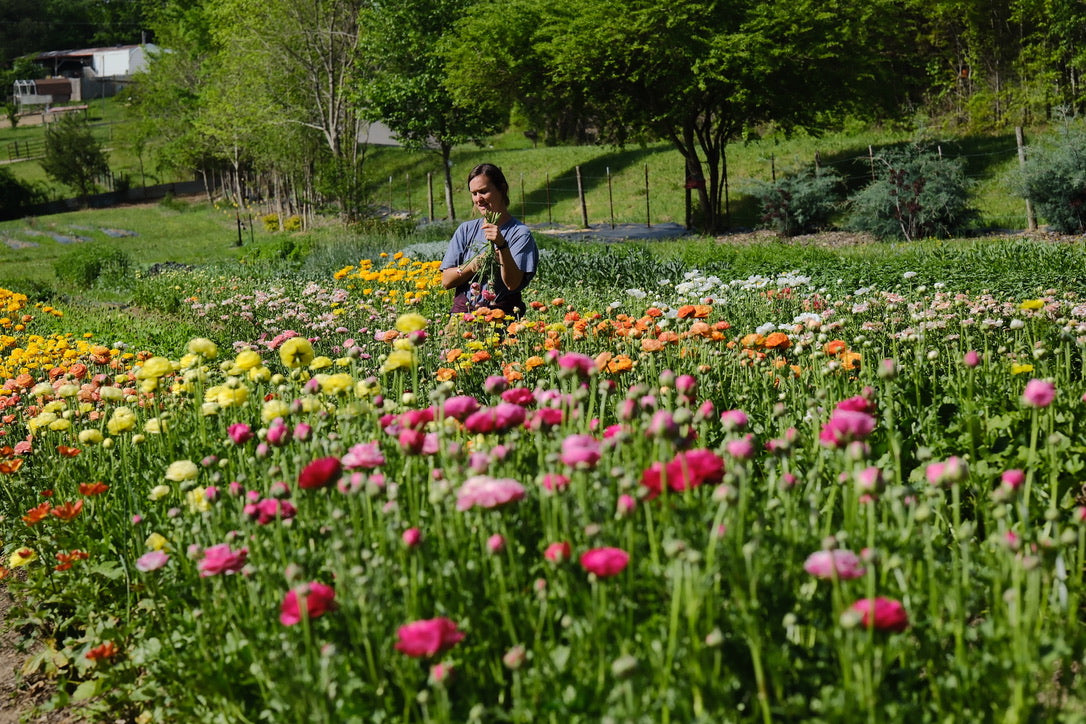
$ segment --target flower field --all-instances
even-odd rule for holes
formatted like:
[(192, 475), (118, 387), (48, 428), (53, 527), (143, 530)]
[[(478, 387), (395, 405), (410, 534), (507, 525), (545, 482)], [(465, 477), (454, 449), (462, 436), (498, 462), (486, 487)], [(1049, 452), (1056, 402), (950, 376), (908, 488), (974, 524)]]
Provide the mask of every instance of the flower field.
[(323, 279), (263, 279), (202, 271), (169, 272), (158, 281), (207, 332), (177, 349), (146, 349), (65, 327), (64, 310), (1, 290), (0, 349), (0, 576), (19, 601), (15, 618), (46, 633), (24, 672), (57, 678), (57, 705), (76, 703), (89, 715), (142, 722), (434, 721), (459, 722), (1081, 721), (1085, 716), (1083, 590), (1086, 553), (1086, 298), (1077, 284), (1002, 289), (915, 269), (861, 287), (840, 281), (840, 264), (738, 278), (672, 262), (670, 278), (642, 279), (609, 271), (611, 286), (591, 282), (591, 263), (544, 255), (522, 320), (480, 313), (450, 320), (435, 264), (390, 253), (327, 272)]

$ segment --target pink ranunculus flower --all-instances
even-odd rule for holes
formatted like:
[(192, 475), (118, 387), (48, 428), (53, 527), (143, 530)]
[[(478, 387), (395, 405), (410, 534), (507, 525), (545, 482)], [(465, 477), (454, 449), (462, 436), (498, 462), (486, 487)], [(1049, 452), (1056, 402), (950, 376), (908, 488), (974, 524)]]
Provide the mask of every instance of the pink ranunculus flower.
[(560, 371), (570, 372), (581, 377), (588, 377), (596, 372), (595, 360), (591, 357), (584, 354), (572, 352), (568, 352), (558, 357), (557, 362)]
[(419, 430), (423, 428), (435, 418), (435, 411), (433, 407), (426, 408), (407, 410), (400, 415), (399, 419), (400, 425), (404, 428)]
[(469, 477), (457, 492), (457, 510), (464, 511), (474, 507), (493, 508), (523, 499), (526, 490), (520, 483), (512, 479), (499, 479), (484, 475)]
[(544, 552), (544, 556), (546, 560), (556, 563), (561, 563), (569, 559), (572, 554), (572, 550), (571, 545), (567, 542), (563, 541), (561, 542), (555, 542), (548, 545)]
[(446, 651), (464, 639), (464, 634), (457, 629), (457, 624), (448, 618), (440, 617), (435, 619), (420, 620), (398, 627), (395, 649), (413, 658), (428, 658), (436, 656)]
[(207, 577), (227, 573), (235, 573), (240, 571), (246, 564), (248, 553), (248, 548), (241, 548), (235, 551), (231, 549), (228, 543), (221, 543), (205, 549), (202, 558), (197, 565), (201, 577)]
[(484, 434), (492, 432), (504, 432), (523, 424), (526, 418), (525, 409), (519, 405), (502, 402), (494, 407), (481, 409), (467, 417), (464, 421), (465, 429), (474, 434)]
[(286, 593), (282, 602), (279, 620), (283, 626), (291, 626), (301, 622), (303, 617), (302, 610), (303, 602), (306, 618), (312, 620), (335, 608), (335, 592), (333, 587), (319, 582), (314, 581), (292, 589)]
[(227, 428), (228, 435), (235, 445), (241, 445), (254, 437), (254, 433), (249, 425), (244, 423), (234, 423)]
[(595, 437), (585, 434), (573, 434), (566, 437), (562, 442), (560, 459), (566, 466), (573, 467), (594, 468), (600, 458), (600, 443)]
[(504, 392), (509, 388), (509, 382), (504, 376), (498, 375), (491, 375), (484, 380), (483, 387), (485, 392), (492, 395), (499, 395)]
[(567, 476), (555, 473), (547, 473), (542, 476), (540, 483), (544, 489), (551, 493), (560, 492), (566, 489), (570, 485), (570, 480)]
[(1001, 475), (1001, 486), (1012, 492), (1018, 490), (1024, 482), (1026, 477), (1024, 471), (1020, 469), (1010, 469), (1005, 471)]
[(404, 544), (409, 548), (415, 548), (421, 543), (422, 537), (421, 530), (417, 527), (413, 527), (404, 531), (401, 536)]
[(518, 387), (508, 389), (501, 394), (501, 399), (505, 402), (518, 405), (524, 407), (530, 407), (536, 404), (536, 399), (535, 394), (531, 389), (522, 387)]
[(626, 516), (632, 513), (636, 509), (637, 503), (635, 498), (627, 494), (621, 494), (618, 499), (616, 506), (617, 514), (621, 516)]
[(332, 484), (338, 479), (342, 471), (342, 464), (339, 458), (332, 456), (319, 458), (309, 463), (299, 474), (298, 484), (301, 489), (313, 489), (322, 488)]
[(1034, 408), (1044, 408), (1049, 406), (1055, 398), (1057, 390), (1054, 383), (1048, 381), (1034, 378), (1028, 381), (1022, 395), (1022, 404), (1027, 407)]
[(265, 498), (245, 505), (242, 512), (249, 517), (255, 519), (259, 525), (266, 525), (276, 520), (287, 520), (293, 518), (297, 512), (295, 506), (287, 500), (281, 500), (273, 498)]
[(879, 631), (896, 632), (903, 632), (909, 625), (907, 613), (900, 601), (883, 597), (859, 599), (849, 609), (854, 612), (860, 614), (860, 624), (867, 628), (873, 628)]
[(151, 551), (141, 556), (135, 563), (135, 567), (142, 572), (148, 572), (160, 569), (168, 562), (170, 556), (162, 551)]
[(804, 564), (804, 570), (816, 578), (831, 580), (835, 577), (841, 580), (849, 580), (862, 577), (867, 571), (858, 555), (848, 550), (840, 549), (816, 551), (809, 556)]
[(495, 533), (488, 538), (486, 542), (486, 547), (489, 554), (497, 554), (504, 550), (506, 544), (506, 540), (501, 534)]
[(377, 441), (355, 444), (348, 451), (341, 459), (342, 466), (349, 469), (371, 469), (379, 467), (385, 463), (385, 458)]
[(963, 357), (963, 362), (967, 367), (974, 368), (980, 365), (981, 361), (980, 354), (975, 350), (968, 350)]
[(286, 444), (290, 439), (290, 429), (282, 418), (275, 418), (269, 426), (266, 435), (266, 440), (267, 444), (275, 446), (281, 446)]
[(550, 407), (537, 409), (527, 421), (526, 426), (532, 430), (549, 430), (561, 424), (564, 418), (564, 414), (562, 410)]
[(444, 416), (454, 418), (462, 421), (466, 418), (480, 409), (480, 405), (474, 397), (468, 396), (454, 396), (445, 400), (442, 408)]
[(727, 441), (725, 447), (729, 455), (738, 460), (749, 460), (753, 458), (755, 454), (755, 448), (752, 435), (748, 434), (742, 437)]
[(409, 428), (403, 428), (398, 435), (398, 442), (400, 447), (403, 452), (409, 455), (417, 455), (422, 453), (423, 448), (426, 438), (426, 434), (421, 430)]
[(721, 413), (720, 418), (725, 430), (731, 431), (744, 429), (749, 424), (749, 419), (747, 415), (743, 410), (736, 409), (728, 410)]
[(925, 475), (930, 484), (938, 486), (957, 484), (964, 481), (968, 475), (968, 467), (965, 460), (956, 456), (952, 456), (945, 461), (929, 463), (925, 469)]
[(629, 561), (629, 554), (622, 549), (611, 547), (602, 547), (586, 551), (580, 557), (580, 564), (584, 569), (600, 578), (604, 578), (614, 576), (622, 572), (626, 567)]
[(837, 408), (820, 431), (819, 440), (825, 447), (844, 448), (851, 442), (865, 439), (874, 431), (876, 424), (875, 418), (867, 412)]

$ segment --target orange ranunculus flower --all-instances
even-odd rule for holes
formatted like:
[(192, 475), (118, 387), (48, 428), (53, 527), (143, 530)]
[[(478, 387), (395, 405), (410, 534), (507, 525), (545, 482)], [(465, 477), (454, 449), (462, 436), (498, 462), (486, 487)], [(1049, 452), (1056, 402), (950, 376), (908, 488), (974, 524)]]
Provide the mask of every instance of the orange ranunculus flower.
[(607, 366), (607, 371), (613, 374), (621, 373), (632, 369), (633, 365), (633, 360), (628, 356), (624, 354), (619, 354), (610, 361)]
[(70, 447), (63, 445), (57, 445), (57, 452), (63, 457), (74, 457), (78, 455), (82, 452), (81, 449)]
[(79, 515), (82, 509), (84, 504), (83, 500), (79, 500), (74, 503), (69, 501), (52, 509), (51, 514), (59, 519), (66, 521), (70, 521)]
[(15, 456), (15, 452), (13, 447), (9, 445), (4, 445), (6, 446), (0, 447), (0, 457), (6, 458), (10, 458)]
[(641, 349), (645, 352), (654, 352), (659, 351), (664, 348), (664, 343), (657, 339), (651, 338), (643, 338), (641, 344)]
[(85, 657), (90, 660), (95, 661), (101, 659), (108, 659), (117, 655), (119, 651), (115, 644), (111, 640), (106, 642), (87, 651)]
[(696, 319), (703, 319), (708, 317), (713, 309), (710, 305), (702, 304), (686, 305), (680, 307), (678, 313), (679, 318), (687, 318), (692, 317)]
[(564, 315), (563, 320), (569, 323), (580, 321), (581, 317), (580, 313), (575, 310), (571, 310)]
[(711, 328), (707, 323), (698, 321), (692, 324), (689, 330), (690, 336), (710, 337), (712, 332)]
[(837, 355), (847, 350), (847, 344), (841, 340), (833, 340), (825, 344), (823, 350), (826, 355)]
[(663, 316), (663, 311), (655, 307), (649, 307), (645, 312), (646, 316), (654, 318), (658, 318)]
[(462, 349), (458, 348), (448, 350), (445, 354), (445, 362), (455, 362), (463, 353)]
[(680, 340), (679, 334), (673, 331), (664, 331), (659, 334), (658, 338), (661, 342), (668, 343), (672, 343), (676, 342)]
[(610, 352), (604, 351), (597, 355), (594, 359), (595, 366), (598, 372), (602, 372), (606, 370), (608, 364), (614, 355)]
[(556, 298), (552, 300), (551, 305), (554, 306), (562, 306), (566, 303), (564, 299), (565, 298)]
[(27, 389), (34, 385), (35, 382), (34, 377), (27, 373), (22, 373), (15, 377), (14, 381), (16, 386), (21, 389)]
[(20, 458), (13, 458), (9, 460), (0, 461), (0, 474), (12, 474), (18, 471), (21, 467), (23, 465), (24, 459)]
[(479, 350), (474, 352), (470, 359), (471, 363), (479, 363), (484, 362), (491, 359), (491, 356), (489, 352), (485, 350)]
[(457, 374), (455, 370), (448, 368), (439, 368), (435, 374), (436, 379), (442, 382), (449, 381), (455, 378)]
[(752, 348), (764, 346), (765, 339), (762, 335), (755, 333), (749, 333), (741, 338), (740, 343), (743, 347)]
[(767, 336), (764, 345), (766, 348), (783, 350), (789, 348), (791, 345), (791, 341), (787, 335), (781, 332), (774, 332)]
[(677, 318), (682, 319), (690, 318), (694, 316), (695, 310), (694, 305), (688, 304), (680, 306), (677, 312)]
[(862, 361), (862, 357), (861, 353), (855, 352), (845, 352), (840, 355), (840, 358), (843, 368), (847, 370), (857, 370), (861, 367)]
[(536, 300), (532, 300), (529, 304), (534, 310), (540, 310), (545, 308), (545, 305), (543, 303)]
[(529, 371), (546, 363), (544, 358), (540, 356), (530, 356), (524, 363), (524, 368)]
[(544, 342), (544, 349), (549, 350), (553, 349), (558, 350), (562, 348), (562, 340), (556, 336), (549, 336)]
[(103, 482), (99, 481), (91, 483), (80, 483), (78, 486), (79, 493), (84, 496), (89, 497), (101, 494), (108, 490), (109, 486)]
[(45, 519), (48, 515), (52, 507), (50, 503), (46, 501), (31, 509), (21, 518), (28, 526), (32, 526)]

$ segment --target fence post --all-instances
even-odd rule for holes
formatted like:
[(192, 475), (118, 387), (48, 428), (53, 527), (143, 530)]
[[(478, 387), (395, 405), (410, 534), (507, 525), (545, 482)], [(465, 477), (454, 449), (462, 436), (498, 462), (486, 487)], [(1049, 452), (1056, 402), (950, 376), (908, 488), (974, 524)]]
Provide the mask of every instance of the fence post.
[(873, 147), (871, 144), (868, 148), (869, 154), (869, 163), (872, 181), (876, 179), (875, 165)]
[(391, 217), (393, 210), (393, 177), (391, 174), (388, 178), (388, 213)]
[(548, 225), (553, 225), (550, 183), (549, 172), (546, 172), (546, 201)]
[(615, 228), (613, 201), (612, 179), (609, 166), (606, 169), (606, 176), (608, 188), (610, 223), (611, 229)]
[(522, 172), (520, 175), (520, 184), (521, 206), (521, 218), (522, 220), (526, 218), (526, 203), (525, 192), (524, 175)]
[(435, 221), (434, 214), (434, 204), (433, 181), (433, 176), (432, 172), (427, 172), (428, 203), (428, 218), (431, 223)]
[[(1023, 129), (1019, 125), (1015, 130), (1018, 157), (1020, 166), (1024, 166), (1026, 162)], [(1037, 228), (1037, 222), (1034, 210), (1030, 199), (1026, 198), (1027, 229), (1034, 230)]]
[(406, 173), (406, 185), (407, 207), (407, 211), (409, 218), (412, 214), (412, 208), (411, 185), (411, 178), (410, 173)]
[(582, 228), (589, 228), (586, 203), (584, 194), (581, 169), (579, 164), (576, 168), (576, 177), (582, 217)]
[(771, 154), (770, 158), (771, 168), (771, 180), (774, 185), (776, 181), (775, 160), (775, 155)]
[(651, 229), (650, 201), (649, 196), (649, 170), (647, 162), (644, 167), (645, 190), (646, 222), (646, 227)]

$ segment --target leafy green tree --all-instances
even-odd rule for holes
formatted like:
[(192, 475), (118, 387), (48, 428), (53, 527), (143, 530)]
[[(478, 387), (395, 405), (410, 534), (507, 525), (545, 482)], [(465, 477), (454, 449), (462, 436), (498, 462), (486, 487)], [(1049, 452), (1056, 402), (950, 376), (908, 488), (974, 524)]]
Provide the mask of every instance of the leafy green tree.
[(108, 173), (109, 167), (105, 153), (85, 120), (73, 115), (64, 115), (46, 129), (44, 143), (44, 157), (40, 163), (44, 171), (54, 180), (73, 189), (82, 197), (86, 197), (96, 190), (98, 178)]
[(445, 61), (441, 51), (442, 40), (450, 34), (451, 20), (463, 14), (469, 5), (469, 0), (402, 0), (394, 3), (376, 2), (364, 9), (360, 16), (358, 101), (362, 114), (370, 121), (384, 121), (406, 148), (434, 150), (442, 161), (446, 205), (449, 218), (456, 219), (450, 158), (453, 146), (481, 139), (505, 127), (509, 119), (509, 107), (496, 102), (497, 93), (467, 99), (453, 95), (446, 83)]
[(0, 219), (9, 219), (21, 217), (31, 205), (45, 201), (45, 195), (41, 190), (30, 184), (17, 179), (9, 169), (0, 166)]

